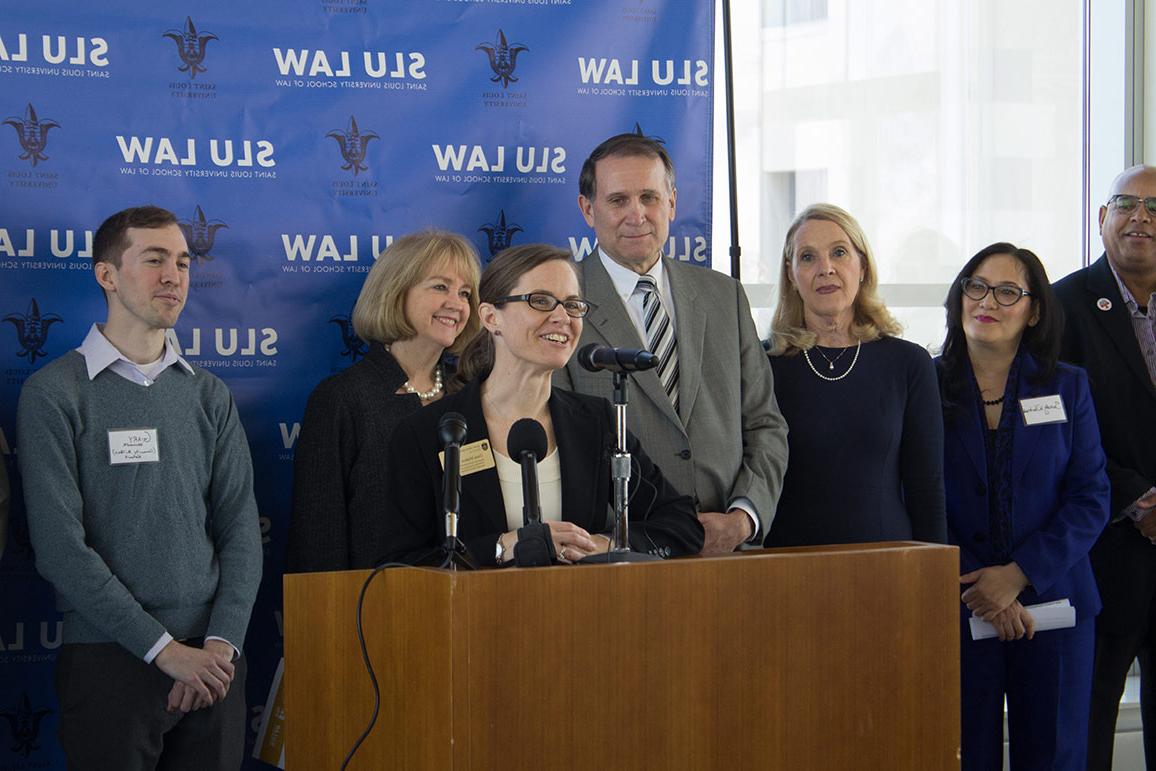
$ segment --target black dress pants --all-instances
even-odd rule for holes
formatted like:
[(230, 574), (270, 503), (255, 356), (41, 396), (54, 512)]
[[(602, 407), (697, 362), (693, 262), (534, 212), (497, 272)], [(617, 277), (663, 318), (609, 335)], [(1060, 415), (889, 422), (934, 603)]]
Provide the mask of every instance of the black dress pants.
[(182, 771), (233, 770), (240, 768), (244, 756), (246, 659), (243, 655), (234, 663), (235, 675), (225, 699), (209, 707), (187, 713), (167, 713), (167, 698), (174, 681), (155, 666), (146, 663), (116, 643), (64, 644), (60, 650), (56, 672), (56, 685), (60, 706), (60, 738), (70, 769), (88, 771)]
[(1134, 659), (1139, 659), (1141, 671), (1141, 686), (1140, 703), (1146, 766), (1149, 771), (1156, 771), (1156, 662), (1155, 643), (1150, 629), (1148, 633), (1133, 635), (1114, 635), (1097, 632), (1095, 642), (1095, 652), (1088, 738), (1088, 771), (1110, 771), (1111, 767), (1119, 704), (1125, 686), (1127, 673)]

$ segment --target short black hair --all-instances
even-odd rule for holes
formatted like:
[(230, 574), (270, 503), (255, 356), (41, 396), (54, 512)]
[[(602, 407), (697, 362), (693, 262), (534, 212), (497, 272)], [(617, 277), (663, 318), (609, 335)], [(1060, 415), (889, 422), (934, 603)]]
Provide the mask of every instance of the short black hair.
[(586, 198), (592, 200), (596, 192), (595, 177), (595, 166), (598, 161), (607, 157), (618, 157), (641, 156), (661, 159), (664, 167), (669, 186), (673, 191), (675, 184), (675, 174), (672, 160), (660, 140), (635, 133), (623, 133), (609, 138), (596, 147), (582, 165), (579, 180), (579, 193)]
[(945, 303), (947, 330), (941, 353), (941, 397), (945, 415), (950, 416), (960, 410), (968, 392), (967, 344), (962, 321), (962, 279), (971, 277), (980, 264), (991, 256), (1005, 254), (1015, 258), (1023, 267), (1027, 275), (1030, 298), (1038, 315), (1036, 324), (1025, 329), (1020, 345), (1036, 358), (1039, 368), (1033, 384), (1041, 384), (1053, 378), (1059, 356), (1064, 322), (1063, 310), (1055, 295), (1043, 264), (1033, 252), (1006, 242), (997, 242), (982, 249), (965, 264), (950, 286)]
[(108, 262), (119, 268), (123, 254), (129, 245), (127, 231), (131, 228), (155, 229), (179, 223), (176, 216), (168, 210), (152, 205), (124, 209), (110, 216), (99, 227), (94, 237), (92, 252), (93, 263)]

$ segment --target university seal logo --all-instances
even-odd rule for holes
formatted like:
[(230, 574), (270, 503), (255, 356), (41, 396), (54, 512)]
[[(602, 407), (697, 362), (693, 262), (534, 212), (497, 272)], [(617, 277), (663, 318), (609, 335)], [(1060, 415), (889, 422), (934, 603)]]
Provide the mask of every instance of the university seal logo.
[(39, 161), (45, 161), (49, 158), (44, 154), (49, 129), (61, 126), (56, 121), (47, 119), (41, 121), (32, 105), (28, 102), (24, 117), (10, 117), (4, 120), (2, 124), (12, 126), (17, 133), (20, 145), (24, 152), (18, 159), (23, 160), (29, 160), (34, 168)]
[(191, 220), (179, 220), (178, 225), (185, 237), (191, 255), (200, 264), (214, 259), (211, 253), (213, 249), (217, 230), (229, 227), (221, 220), (207, 220), (201, 207), (197, 204), (194, 216)]
[(483, 232), (487, 234), (489, 255), (491, 258), (511, 245), (512, 238), (516, 233), (524, 231), (522, 227), (515, 223), (507, 223), (506, 215), (502, 208), (496, 223), (487, 223), (478, 228), (478, 232)]
[(32, 298), (27, 313), (23, 314), (12, 313), (1, 319), (14, 325), (21, 348), (16, 356), (28, 358), (30, 365), (34, 364), (37, 358), (47, 356), (43, 349), (47, 340), (49, 329), (53, 323), (62, 322), (62, 318), (55, 314), (41, 314), (37, 301)]
[(509, 45), (503, 30), (498, 29), (497, 38), (494, 42), (485, 42), (476, 46), (475, 50), (485, 51), (488, 56), (491, 69), (494, 74), (490, 81), (496, 83), (501, 83), (504, 88), (508, 88), (510, 82), (517, 82), (518, 78), (514, 76), (518, 54), (529, 49), (521, 44)]
[(175, 42), (183, 66), (178, 67), (178, 71), (190, 73), (190, 79), (195, 79), (197, 73), (208, 71), (203, 65), (206, 53), (206, 45), (211, 40), (219, 40), (215, 34), (205, 32), (199, 33), (190, 17), (187, 17), (185, 26), (183, 30), (172, 29), (163, 33), (163, 37), (171, 39)]
[(348, 356), (353, 364), (369, 350), (367, 345), (355, 332), (351, 319), (351, 315), (333, 315), (328, 322), (335, 324), (339, 327), (344, 348), (341, 352), (340, 356)]
[(0, 715), (7, 721), (12, 739), (9, 749), (27, 759), (32, 752), (41, 749), (38, 740), (41, 720), (54, 711), (46, 708), (32, 708), (27, 692), (24, 692), (14, 711), (0, 710)]
[(346, 131), (336, 130), (331, 131), (325, 135), (338, 143), (342, 157), (346, 164), (341, 167), (342, 170), (352, 170), (355, 177), (361, 171), (367, 171), (368, 167), (365, 163), (367, 146), (370, 140), (380, 138), (377, 134), (371, 131), (361, 132), (354, 116), (351, 115), (349, 125)]

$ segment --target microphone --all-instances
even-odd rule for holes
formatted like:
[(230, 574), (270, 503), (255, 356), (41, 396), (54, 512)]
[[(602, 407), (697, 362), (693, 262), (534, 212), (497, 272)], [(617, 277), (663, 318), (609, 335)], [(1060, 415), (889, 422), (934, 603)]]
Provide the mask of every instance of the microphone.
[(658, 357), (649, 351), (642, 349), (617, 348), (590, 343), (579, 350), (577, 354), (578, 363), (585, 369), (592, 372), (603, 370), (620, 373), (642, 371), (656, 367), (659, 362)]
[(532, 524), (540, 521), (539, 487), (538, 483), (536, 465), (547, 453), (547, 439), (545, 431), (541, 424), (530, 418), (523, 418), (513, 423), (507, 438), (507, 449), (511, 457), (521, 463), (522, 475), (524, 524)]
[(523, 527), (517, 530), (518, 539), (514, 547), (514, 563), (520, 567), (549, 566), (556, 557), (549, 527), (541, 518), (536, 463), (545, 456), (548, 444), (544, 428), (535, 419), (523, 418), (513, 423), (507, 438), (507, 449), (510, 455), (521, 463), (522, 473), (523, 503)]
[(444, 450), (444, 473), (443, 506), (445, 512), (447, 540), (452, 542), (457, 540), (457, 522), (459, 513), (461, 480), (460, 473), (460, 446), (467, 433), (466, 419), (461, 414), (454, 412), (447, 412), (440, 419), (438, 425), (438, 434)]

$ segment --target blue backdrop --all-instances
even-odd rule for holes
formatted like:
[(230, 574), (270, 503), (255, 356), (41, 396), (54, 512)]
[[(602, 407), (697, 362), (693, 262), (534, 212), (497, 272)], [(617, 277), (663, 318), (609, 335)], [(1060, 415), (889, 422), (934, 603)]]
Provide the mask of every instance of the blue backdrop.
[(633, 130), (664, 139), (678, 168), (679, 208), (667, 250), (674, 258), (709, 264), (714, 17), (712, 0), (271, 0), (180, 3), (44, 1), (5, 5), (0, 31), (0, 326), (0, 451), (13, 483), (15, 508), (0, 572), (0, 769), (63, 768), (51, 674), (61, 634), (50, 588), (34, 573), (14, 455), (37, 452), (14, 435), (15, 409), (22, 382), (37, 368), (79, 344), (91, 323), (104, 318), (104, 301), (91, 276), (91, 234), (108, 213), (151, 202), (177, 212), (195, 257), (189, 301), (174, 334), (186, 358), (224, 378), (235, 395), (252, 450), (265, 551), (264, 578), (246, 645), (250, 663), (248, 690), (252, 743), (282, 648), (281, 583), (294, 445), (307, 396), (321, 378), (359, 359), (365, 347), (346, 333), (353, 301), (376, 254), (396, 236), (431, 225), (455, 230), (474, 240), (484, 259), (507, 244), (544, 241), (567, 246), (581, 259), (594, 242), (576, 206), (578, 174), (587, 152), (608, 135)]

